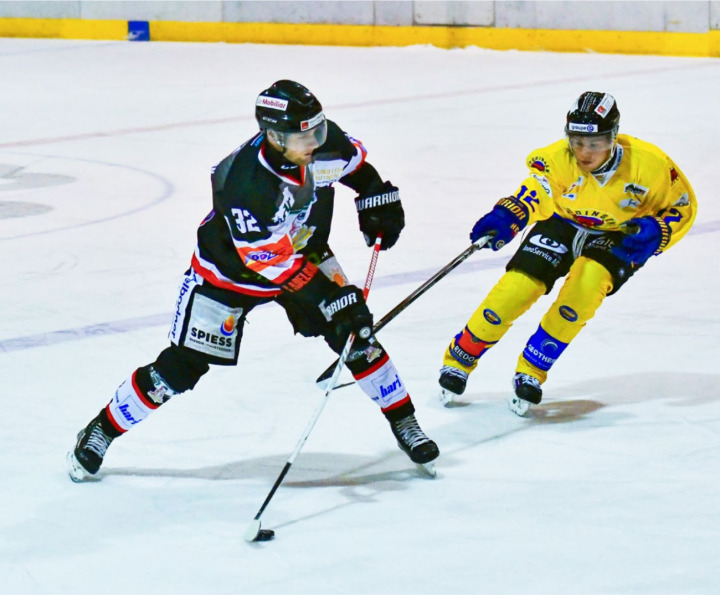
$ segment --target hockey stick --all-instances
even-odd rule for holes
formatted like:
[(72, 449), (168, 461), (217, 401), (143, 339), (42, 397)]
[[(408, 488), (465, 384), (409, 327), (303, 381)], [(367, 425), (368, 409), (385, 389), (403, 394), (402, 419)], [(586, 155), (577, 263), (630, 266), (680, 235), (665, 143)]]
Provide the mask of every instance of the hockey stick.
[[(351, 333), (347, 340), (339, 358), (337, 361), (328, 386), (322, 399), (308, 423), (293, 452), (292, 452), (262, 505), (244, 534), (244, 539), (249, 542), (270, 540), (274, 538), (274, 531), (261, 529), (261, 523), (260, 518), (307, 440), (325, 406), (350, 352), (355, 336)], [(374, 246), (372, 256), (363, 291), (363, 297), (367, 299), (373, 279), (381, 245), (382, 237), (378, 236)], [(369, 328), (364, 328), (360, 334), (361, 338), (368, 338), (371, 334)]]
[[(376, 333), (383, 328), (429, 289), (463, 262), (474, 253), (484, 247), (491, 238), (491, 236), (483, 236), (472, 244), (403, 300), (398, 304), (373, 326), (373, 333)], [(337, 359), (317, 378), (316, 383), (322, 388), (326, 388), (328, 380), (331, 378), (337, 365)], [(335, 389), (351, 385), (354, 381), (337, 386), (333, 385)]]

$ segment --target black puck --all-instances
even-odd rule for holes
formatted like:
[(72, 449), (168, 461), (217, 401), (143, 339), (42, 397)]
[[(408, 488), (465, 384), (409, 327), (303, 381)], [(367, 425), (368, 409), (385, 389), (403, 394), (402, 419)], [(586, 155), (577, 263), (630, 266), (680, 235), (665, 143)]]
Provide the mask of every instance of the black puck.
[(273, 540), (275, 537), (275, 532), (272, 530), (264, 529), (260, 529), (257, 535), (254, 540), (256, 542)]

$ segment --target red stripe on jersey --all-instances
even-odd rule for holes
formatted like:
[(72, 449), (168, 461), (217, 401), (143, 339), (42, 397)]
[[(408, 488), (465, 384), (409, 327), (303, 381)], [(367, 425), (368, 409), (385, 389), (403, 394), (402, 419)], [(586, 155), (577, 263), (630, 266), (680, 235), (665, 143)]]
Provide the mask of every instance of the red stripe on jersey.
[(383, 413), (393, 410), (402, 406), (410, 402), (411, 400), (409, 394), (407, 394), (406, 397), (395, 403), (386, 408), (380, 408)]
[(365, 162), (367, 154), (367, 150), (364, 147), (361, 142), (360, 142), (355, 139), (350, 139), (352, 143), (356, 148), (360, 149), (362, 155), (361, 162), (358, 166), (363, 164)]
[[(235, 249), (245, 265), (250, 270), (259, 274), (268, 269), (271, 269), (288, 262), (295, 254), (291, 239), (286, 234), (278, 242), (263, 244), (259, 244)], [(300, 268), (298, 264), (292, 264), (290, 275)], [(260, 257), (264, 258), (268, 253), (273, 255), (266, 260), (261, 260)], [(280, 276), (288, 277), (288, 273), (283, 271)], [(253, 255), (257, 255), (257, 259), (253, 258)]]
[(144, 405), (153, 410), (158, 409), (159, 405), (150, 400), (144, 393), (137, 384), (136, 379), (137, 369), (132, 375), (131, 379), (133, 388), (135, 392)]
[(370, 375), (375, 372), (389, 360), (389, 356), (386, 352), (381, 359), (374, 365), (370, 368), (364, 372), (359, 373), (358, 375), (354, 375), (355, 380), (360, 380)]
[(228, 290), (236, 293), (258, 297), (274, 297), (282, 293), (282, 289), (266, 288), (258, 287), (256, 290), (249, 287), (239, 285), (229, 281), (224, 281), (220, 279), (210, 270), (203, 266), (194, 253), (190, 264), (194, 270), (206, 281), (212, 285), (219, 288)]
[[(311, 265), (312, 264), (303, 257), (297, 259), (293, 264), (293, 266), (274, 279), (273, 282), (280, 285), (284, 283), (304, 267), (307, 265)], [(317, 270), (317, 267), (314, 268)]]
[(106, 413), (108, 418), (112, 425), (116, 430), (122, 434), (123, 434), (127, 431), (118, 424), (113, 417), (110, 407), (110, 404), (108, 404), (105, 409), (106, 409)]

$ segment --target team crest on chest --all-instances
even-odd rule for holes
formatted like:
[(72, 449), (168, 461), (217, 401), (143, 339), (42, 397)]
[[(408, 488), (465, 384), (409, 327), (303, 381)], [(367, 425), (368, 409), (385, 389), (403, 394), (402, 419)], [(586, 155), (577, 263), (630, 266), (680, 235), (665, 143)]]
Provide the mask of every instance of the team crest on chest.
[(592, 229), (607, 229), (616, 227), (619, 222), (612, 214), (594, 209), (565, 209), (574, 222), (584, 227)]

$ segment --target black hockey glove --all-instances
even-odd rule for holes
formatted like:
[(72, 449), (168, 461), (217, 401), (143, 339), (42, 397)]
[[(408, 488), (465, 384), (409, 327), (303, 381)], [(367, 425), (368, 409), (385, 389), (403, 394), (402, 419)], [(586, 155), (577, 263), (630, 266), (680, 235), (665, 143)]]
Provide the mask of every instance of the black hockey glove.
[(622, 225), (624, 233), (620, 238), (620, 242), (611, 248), (611, 253), (632, 266), (637, 267), (644, 265), (652, 255), (659, 254), (670, 241), (671, 231), (667, 223), (660, 217), (647, 216), (631, 219)]
[(344, 343), (351, 332), (355, 334), (360, 340), (366, 340), (372, 335), (373, 317), (369, 310), (363, 297), (362, 291), (354, 285), (346, 285), (341, 287), (337, 286), (336, 290), (328, 295), (319, 305), (327, 320), (333, 328), (336, 336), (340, 342)]
[(373, 317), (366, 304), (360, 289), (353, 285), (340, 286), (329, 279), (310, 262), (306, 262), (304, 267), (294, 275), (282, 286), (285, 291), (292, 294), (294, 298), (310, 307), (317, 307), (329, 325), (334, 336), (340, 343), (344, 343), (351, 332), (355, 333), (361, 340), (367, 339), (372, 335)]
[(473, 243), (484, 236), (489, 235), (493, 237), (486, 246), (491, 247), (493, 251), (497, 251), (514, 238), (516, 234), (527, 226), (529, 215), (527, 208), (513, 196), (500, 199), (491, 211), (479, 219), (474, 225), (470, 234), (470, 239)]
[(368, 246), (373, 246), (379, 234), (382, 234), (381, 250), (389, 249), (396, 243), (405, 224), (403, 207), (400, 200), (398, 188), (386, 181), (378, 192), (368, 195), (359, 196), (356, 200), (360, 229)]

